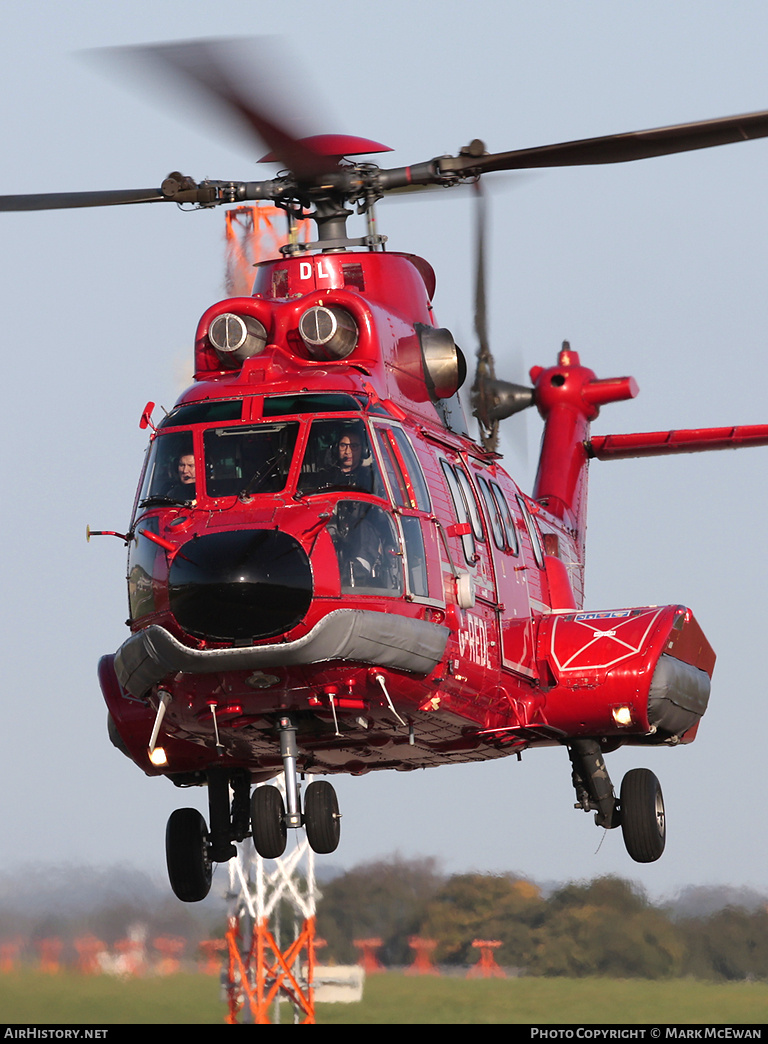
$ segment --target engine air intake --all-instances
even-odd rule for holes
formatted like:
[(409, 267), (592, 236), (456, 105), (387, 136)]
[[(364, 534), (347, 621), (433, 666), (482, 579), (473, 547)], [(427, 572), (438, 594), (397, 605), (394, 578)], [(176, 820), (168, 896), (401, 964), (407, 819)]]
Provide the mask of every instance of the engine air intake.
[(346, 358), (356, 346), (358, 338), (358, 328), (353, 316), (345, 309), (339, 307), (313, 306), (302, 314), (299, 324), (299, 332), (302, 340), (313, 357), (320, 360), (330, 360)]
[(209, 341), (216, 351), (221, 361), (227, 366), (236, 367), (246, 359), (262, 352), (267, 342), (267, 331), (259, 320), (250, 316), (243, 316), (233, 313), (222, 313), (211, 322), (208, 332)]

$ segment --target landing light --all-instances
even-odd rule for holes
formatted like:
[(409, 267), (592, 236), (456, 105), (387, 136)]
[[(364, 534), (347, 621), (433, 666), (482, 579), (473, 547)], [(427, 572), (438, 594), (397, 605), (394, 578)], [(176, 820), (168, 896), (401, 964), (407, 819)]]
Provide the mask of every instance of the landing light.
[(150, 752), (149, 757), (150, 763), (156, 767), (162, 767), (168, 765), (168, 760), (164, 748), (157, 746)]
[(632, 724), (632, 714), (630, 706), (620, 706), (612, 708), (612, 715), (617, 725), (622, 726), (627, 726)]

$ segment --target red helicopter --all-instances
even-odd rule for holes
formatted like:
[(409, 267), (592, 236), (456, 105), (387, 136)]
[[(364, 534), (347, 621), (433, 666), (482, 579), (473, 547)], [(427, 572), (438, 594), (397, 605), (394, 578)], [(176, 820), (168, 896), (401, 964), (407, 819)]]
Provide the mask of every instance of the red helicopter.
[[(313, 850), (330, 854), (340, 842), (340, 817), (334, 788), (323, 776), (421, 768), (509, 756), (537, 746), (563, 746), (569, 754), (577, 803), (601, 828), (620, 828), (631, 859), (652, 863), (665, 850), (666, 824), (662, 791), (654, 773), (640, 767), (625, 774), (617, 797), (603, 756), (623, 745), (670, 746), (693, 741), (707, 705), (715, 656), (690, 609), (680, 605), (583, 609), (584, 557), (588, 462), (768, 444), (768, 425), (597, 436), (589, 431), (602, 406), (637, 395), (633, 378), (598, 378), (565, 343), (553, 365), (532, 368), (530, 388), (496, 379), (485, 328), (482, 215), (478, 226), (476, 321), (478, 363), (471, 399), (481, 438), (472, 439), (459, 394), (468, 373), (463, 353), (432, 313), (435, 273), (421, 257), (387, 250), (374, 220), (374, 204), (389, 193), (480, 183), (481, 176), (496, 171), (628, 161), (768, 136), (768, 112), (493, 154), (477, 139), (454, 155), (389, 170), (353, 157), (390, 151), (376, 142), (336, 134), (297, 139), (237, 82), (220, 46), (195, 42), (140, 51), (242, 117), (285, 170), (273, 179), (253, 182), (202, 181), (171, 173), (158, 189), (1, 197), (6, 211), (159, 202), (213, 206), (267, 200), (285, 211), (291, 235), (279, 258), (257, 264), (252, 294), (219, 301), (204, 312), (196, 332), (194, 383), (155, 427), (150, 403), (141, 420), (151, 437), (127, 534), (130, 638), (98, 664), (112, 742), (148, 775), (164, 775), (179, 787), (208, 786), (209, 821), (194, 808), (177, 809), (167, 822), (166, 851), (171, 887), (183, 901), (200, 901), (210, 889), (213, 864), (227, 861), (248, 835), (265, 859), (283, 854), (288, 828), (304, 827)], [(502, 469), (496, 447), (499, 421), (534, 405), (545, 423), (534, 491), (526, 495)], [(296, 223), (309, 215), (316, 223), (316, 242), (298, 242)], [(352, 204), (367, 222), (363, 237), (347, 236)], [(256, 786), (285, 774), (285, 800), (276, 786)]]

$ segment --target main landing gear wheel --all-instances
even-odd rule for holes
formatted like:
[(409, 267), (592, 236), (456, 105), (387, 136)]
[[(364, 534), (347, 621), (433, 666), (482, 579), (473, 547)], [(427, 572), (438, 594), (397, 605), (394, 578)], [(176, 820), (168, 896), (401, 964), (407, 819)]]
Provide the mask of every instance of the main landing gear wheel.
[(304, 798), (304, 823), (308, 840), (311, 847), (317, 854), (328, 854), (336, 850), (340, 839), (340, 816), (336, 794), (332, 785), (325, 781), (317, 781), (308, 785)]
[(251, 800), (251, 815), (252, 837), (256, 850), (263, 858), (276, 859), (282, 855), (286, 848), (287, 831), (285, 821), (285, 809), (282, 797), (278, 789), (270, 785), (257, 787), (254, 791)]
[(198, 902), (206, 897), (210, 889), (212, 877), (212, 863), (210, 858), (209, 835), (205, 820), (198, 810), (190, 808), (174, 810), (168, 821), (166, 831), (166, 862), (171, 886), (175, 895), (184, 902)]
[(640, 768), (629, 771), (622, 781), (620, 796), (621, 825), (625, 846), (632, 859), (638, 862), (646, 863), (658, 860), (664, 851), (666, 838), (666, 821), (662, 791), (658, 780), (654, 773), (647, 769)]

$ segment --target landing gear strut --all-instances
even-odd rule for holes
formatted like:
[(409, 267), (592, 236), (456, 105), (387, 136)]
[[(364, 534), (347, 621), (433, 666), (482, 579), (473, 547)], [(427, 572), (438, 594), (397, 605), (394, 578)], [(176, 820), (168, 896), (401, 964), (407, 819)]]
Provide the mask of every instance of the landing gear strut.
[(594, 739), (574, 740), (568, 747), (573, 770), (572, 778), (578, 800), (575, 807), (595, 812), (595, 824), (609, 829), (621, 826), (624, 843), (630, 857), (636, 862), (653, 862), (660, 858), (664, 850), (666, 838), (666, 817), (660, 784), (654, 773), (644, 768), (630, 770), (623, 779), (618, 801), (605, 765), (600, 745)]
[[(231, 770), (212, 768), (207, 771), (210, 829), (199, 810), (188, 808), (176, 810), (169, 818), (166, 830), (166, 859), (170, 883), (175, 895), (184, 902), (198, 902), (206, 897), (211, 887), (213, 863), (228, 861), (236, 852), (233, 841), (242, 841), (249, 833), (248, 797), (250, 789), (250, 774), (245, 770)], [(230, 803), (230, 787), (233, 795)]]
[(285, 852), (288, 829), (305, 826), (310, 847), (317, 853), (327, 854), (336, 850), (340, 837), (340, 816), (336, 794), (331, 784), (325, 781), (317, 781), (307, 785), (302, 815), (297, 765), (298, 753), (296, 722), (287, 713), (278, 720), (278, 729), (285, 779), (286, 801), (275, 786), (258, 786), (250, 798), (251, 780), (249, 770), (215, 767), (207, 769), (210, 831), (201, 812), (191, 808), (176, 810), (169, 819), (166, 832), (166, 858), (171, 887), (178, 898), (185, 902), (197, 902), (205, 898), (210, 890), (213, 864), (225, 862), (237, 854), (234, 843), (252, 835), (255, 848), (263, 858), (277, 859)]
[(285, 805), (277, 788), (269, 786), (259, 787), (254, 792), (251, 803), (251, 817), (252, 835), (256, 851), (265, 858), (278, 858), (285, 850), (287, 829), (305, 826), (309, 843), (312, 849), (319, 854), (327, 854), (336, 850), (340, 837), (340, 817), (335, 790), (326, 780), (310, 783), (306, 790), (303, 815), (301, 809), (297, 766), (298, 748), (296, 737), (297, 726), (292, 717), (286, 713), (278, 719), (278, 728), (286, 791)]
[(600, 746), (595, 740), (582, 739), (573, 741), (568, 748), (573, 770), (572, 778), (578, 801), (576, 807), (588, 811), (596, 811), (595, 820), (596, 825), (610, 829), (618, 826), (618, 805), (610, 778), (607, 771)]

